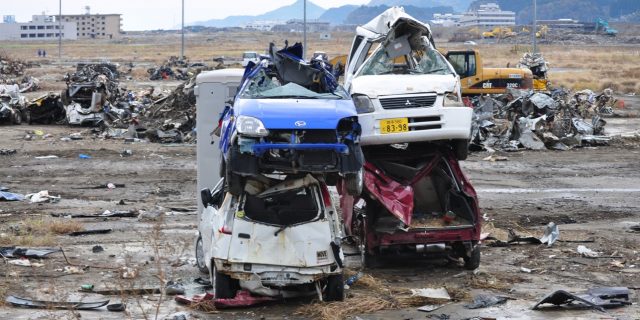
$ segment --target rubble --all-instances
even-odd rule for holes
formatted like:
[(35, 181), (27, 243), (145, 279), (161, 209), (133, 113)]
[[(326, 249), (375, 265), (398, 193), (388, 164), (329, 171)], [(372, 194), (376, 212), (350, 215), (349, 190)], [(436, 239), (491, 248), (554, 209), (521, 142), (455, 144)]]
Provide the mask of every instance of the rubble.
[(549, 149), (554, 150), (567, 150), (587, 144), (606, 144), (609, 138), (604, 135), (606, 122), (602, 117), (613, 113), (613, 107), (616, 101), (610, 88), (597, 95), (589, 90), (585, 90), (573, 93), (564, 89), (557, 89), (550, 92), (539, 92), (509, 89), (507, 94), (492, 96), (479, 96), (471, 99), (474, 109), (474, 114), (472, 126), (472, 149), (515, 151), (520, 149), (539, 150)]
[[(189, 63), (189, 60), (185, 57), (182, 59), (176, 56), (171, 56), (166, 62), (159, 66), (147, 69), (147, 72), (150, 80), (166, 80), (170, 79), (179, 80), (187, 80), (203, 70), (211, 70), (208, 66), (202, 63)], [(222, 62), (216, 61), (220, 64)]]

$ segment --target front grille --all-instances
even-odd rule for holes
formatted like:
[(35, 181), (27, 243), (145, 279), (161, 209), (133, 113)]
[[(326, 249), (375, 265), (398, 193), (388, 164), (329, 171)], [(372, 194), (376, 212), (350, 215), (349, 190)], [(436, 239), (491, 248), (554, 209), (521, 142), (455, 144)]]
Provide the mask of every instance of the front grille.
[(291, 143), (291, 135), (295, 134), (298, 138), (299, 143), (337, 143), (337, 134), (336, 130), (328, 129), (299, 130), (285, 130), (280, 129), (276, 130), (270, 130), (270, 134), (266, 140), (273, 143)]
[(384, 98), (380, 98), (381, 106), (385, 109), (398, 109), (409, 108), (428, 107), (432, 107), (436, 101), (437, 95), (429, 95), (427, 96), (416, 96), (400, 97)]
[[(425, 117), (417, 117), (409, 118), (409, 122), (415, 124), (409, 128), (412, 131), (422, 130), (439, 129), (443, 126), (438, 122), (442, 121), (440, 116), (429, 116)], [(420, 123), (417, 126), (416, 123)]]

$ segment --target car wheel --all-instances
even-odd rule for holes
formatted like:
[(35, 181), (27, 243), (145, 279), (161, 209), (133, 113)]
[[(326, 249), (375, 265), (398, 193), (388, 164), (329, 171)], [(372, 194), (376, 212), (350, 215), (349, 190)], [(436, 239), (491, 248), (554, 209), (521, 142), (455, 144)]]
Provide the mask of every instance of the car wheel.
[(457, 139), (459, 140), (454, 140), (452, 143), (453, 150), (455, 155), (458, 160), (466, 160), (468, 156), (469, 146), (469, 141), (467, 140)]
[(472, 250), (470, 255), (468, 256), (463, 257), (464, 261), (464, 268), (468, 270), (474, 270), (478, 268), (480, 264), (481, 253), (480, 252), (480, 245), (476, 244)]
[(201, 235), (199, 233), (196, 243), (195, 253), (197, 266), (200, 272), (204, 274), (208, 274), (209, 272), (205, 262), (205, 255), (204, 251), (203, 242)]
[(330, 275), (327, 279), (327, 286), (325, 290), (325, 301), (344, 301), (344, 287), (343, 274), (341, 273), (336, 275)]
[(235, 298), (237, 292), (240, 288), (239, 284), (239, 280), (233, 279), (228, 275), (218, 272), (215, 267), (215, 262), (214, 264), (212, 260), (212, 272), (214, 277), (213, 281), (215, 288), (215, 299), (230, 299)]
[(362, 168), (356, 173), (349, 173), (345, 175), (345, 184), (346, 190), (349, 195), (355, 196), (359, 196), (363, 191), (364, 169)]

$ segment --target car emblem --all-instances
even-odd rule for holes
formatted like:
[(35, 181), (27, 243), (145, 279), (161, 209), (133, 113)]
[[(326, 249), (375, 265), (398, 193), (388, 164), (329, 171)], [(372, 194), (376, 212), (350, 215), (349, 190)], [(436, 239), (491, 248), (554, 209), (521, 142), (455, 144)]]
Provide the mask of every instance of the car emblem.
[(296, 127), (302, 127), (306, 126), (306, 122), (304, 121), (296, 121), (295, 124)]
[(405, 106), (411, 106), (412, 104), (413, 103), (409, 100), (406, 100)]

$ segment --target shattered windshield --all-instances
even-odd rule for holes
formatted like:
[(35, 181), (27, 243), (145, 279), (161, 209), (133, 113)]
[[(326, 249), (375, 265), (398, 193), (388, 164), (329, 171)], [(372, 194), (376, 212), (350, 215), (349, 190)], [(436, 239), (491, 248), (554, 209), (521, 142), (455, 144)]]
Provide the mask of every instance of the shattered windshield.
[(295, 83), (291, 82), (284, 85), (281, 85), (279, 80), (275, 77), (269, 77), (262, 69), (258, 74), (251, 79), (249, 81), (240, 95), (241, 98), (256, 99), (294, 98), (303, 99), (349, 99), (348, 95), (340, 85), (334, 92), (322, 93), (315, 92)]
[(368, 60), (364, 64), (361, 69), (360, 75), (373, 75), (396, 74), (436, 74), (443, 75), (452, 73), (442, 55), (432, 48), (428, 46), (424, 46), (418, 50), (411, 50), (408, 54), (395, 57), (390, 57), (384, 47), (380, 46)]

